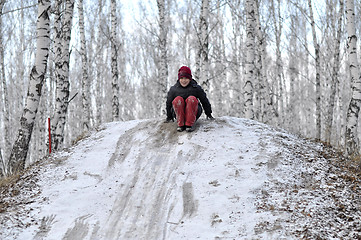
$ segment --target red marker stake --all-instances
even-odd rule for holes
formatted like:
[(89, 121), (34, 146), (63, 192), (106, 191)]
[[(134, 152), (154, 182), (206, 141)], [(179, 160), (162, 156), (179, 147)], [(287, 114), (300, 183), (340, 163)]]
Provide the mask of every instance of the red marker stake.
[(49, 154), (51, 154), (51, 131), (50, 118), (48, 118), (48, 125), (49, 139)]

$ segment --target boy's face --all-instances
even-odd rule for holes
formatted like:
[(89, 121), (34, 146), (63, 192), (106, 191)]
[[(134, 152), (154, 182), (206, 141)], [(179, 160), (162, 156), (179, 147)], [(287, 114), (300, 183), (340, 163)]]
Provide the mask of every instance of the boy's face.
[(188, 86), (189, 82), (190, 84), (190, 79), (189, 79), (185, 77), (181, 77), (179, 80), (182, 87), (184, 87)]

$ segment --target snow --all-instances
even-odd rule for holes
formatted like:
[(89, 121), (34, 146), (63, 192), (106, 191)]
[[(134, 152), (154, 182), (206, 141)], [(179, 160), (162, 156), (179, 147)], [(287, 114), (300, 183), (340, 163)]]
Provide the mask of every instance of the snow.
[[(342, 180), (328, 160), (319, 154), (324, 150), (322, 145), (303, 140), (284, 131), (250, 120), (222, 116), (213, 121), (199, 120), (195, 132), (176, 132), (175, 123), (163, 123), (161, 119), (139, 120), (106, 124), (70, 149), (55, 154), (28, 172), (35, 182), (32, 190), (23, 191), (17, 198), (29, 199), (18, 209), (0, 213), (1, 239), (192, 239), (292, 239), (321, 237), (335, 239), (359, 236), (360, 208), (356, 210), (353, 204), (360, 203), (359, 198)], [(333, 223), (331, 219), (340, 214), (338, 201), (342, 201), (344, 208), (349, 210), (347, 221), (339, 218)], [(344, 231), (335, 231), (343, 225)], [(342, 199), (343, 194), (348, 200)]]

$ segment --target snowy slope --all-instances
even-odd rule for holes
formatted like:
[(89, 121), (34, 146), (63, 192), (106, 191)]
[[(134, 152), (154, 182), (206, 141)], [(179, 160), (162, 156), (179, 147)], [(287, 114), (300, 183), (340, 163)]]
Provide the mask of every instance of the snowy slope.
[[(158, 119), (111, 123), (70, 149), (52, 156), (46, 163), (40, 164), (28, 171), (22, 179), (9, 190), (9, 195), (1, 201), (9, 206), (2, 211), (0, 206), (1, 239), (173, 239), (253, 239), (346, 238), (360, 237), (360, 198), (352, 184), (356, 179), (346, 180), (337, 174), (329, 159), (322, 156), (325, 151), (321, 145), (302, 140), (285, 132), (250, 120), (224, 117), (211, 121), (200, 120), (194, 133), (178, 133), (174, 123), (163, 123)], [(343, 205), (346, 218), (340, 217), (340, 200)], [(15, 191), (17, 185), (21, 190)]]

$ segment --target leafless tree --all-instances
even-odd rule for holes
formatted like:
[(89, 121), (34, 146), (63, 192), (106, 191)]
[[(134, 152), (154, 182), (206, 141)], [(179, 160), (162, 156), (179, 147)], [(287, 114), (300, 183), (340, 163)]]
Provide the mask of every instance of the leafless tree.
[(83, 4), (83, 0), (79, 0), (78, 4), (79, 20), (79, 24), (80, 38), (81, 44), (80, 53), (82, 61), (82, 79), (81, 83), (82, 87), (82, 109), (83, 107), (82, 116), (82, 121), (83, 131), (88, 131), (90, 127), (90, 81), (88, 71), (88, 65), (87, 48), (85, 36), (85, 29)]
[(25, 168), (26, 157), (28, 153), (30, 139), (33, 131), (34, 123), (38, 109), (42, 88), (44, 81), (47, 67), (47, 63), (50, 43), (50, 20), (49, 16), (50, 12), (50, 0), (39, 0), (38, 9), (37, 34), (37, 50), (35, 62), (30, 74), (30, 79), (28, 88), (28, 92), (25, 105), (22, 116), (20, 120), (21, 125), (18, 131), (17, 137), (11, 152), (8, 165), (8, 174), (12, 174), (20, 171)]
[(254, 80), (255, 64), (255, 28), (256, 24), (255, 13), (255, 0), (245, 0), (246, 18), (246, 32), (247, 36), (246, 41), (246, 64), (245, 69), (246, 73), (246, 80), (244, 88), (245, 101), (244, 106), (245, 117), (250, 119), (254, 119), (253, 98), (253, 86)]
[[(57, 0), (57, 9), (58, 13), (56, 17), (58, 22), (56, 24), (56, 51), (57, 57), (55, 65), (55, 71), (57, 84), (56, 89), (56, 97), (55, 114), (53, 118), (52, 125), (54, 140), (53, 146), (55, 150), (61, 149), (63, 145), (64, 135), (64, 129), (65, 127), (69, 101), (70, 89), (69, 72), (70, 44), (72, 24), (73, 13), (74, 5), (74, 0), (66, 0), (64, 8), (64, 4), (61, 0)], [(62, 9), (64, 9), (64, 13), (62, 13)]]
[(354, 6), (354, 0), (346, 0), (346, 11), (347, 23), (348, 43), (347, 47), (349, 60), (349, 66), (351, 75), (351, 79), (352, 93), (351, 100), (349, 104), (347, 113), (345, 146), (346, 148), (346, 153), (351, 156), (358, 155), (360, 152), (359, 146), (358, 131), (358, 119), (360, 110), (361, 102), (361, 80), (358, 60), (357, 53), (357, 39), (355, 23)]

